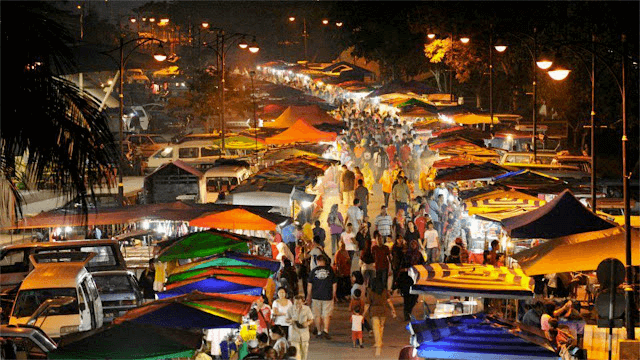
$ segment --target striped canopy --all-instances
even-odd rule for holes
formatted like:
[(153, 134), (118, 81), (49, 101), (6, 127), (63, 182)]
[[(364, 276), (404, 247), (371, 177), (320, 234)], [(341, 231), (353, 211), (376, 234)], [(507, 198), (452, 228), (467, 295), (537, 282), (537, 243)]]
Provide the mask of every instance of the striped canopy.
[(532, 297), (534, 281), (521, 270), (489, 265), (465, 264), (452, 264), (436, 263), (428, 265), (420, 265), (412, 267), (408, 272), (415, 284), (411, 287), (411, 294), (437, 294), (449, 296), (471, 296), (491, 298), (506, 298), (527, 299)]
[(467, 199), (466, 204), (468, 209), (469, 215), (480, 214), (492, 212), (499, 212), (520, 209), (533, 210), (545, 204), (545, 201), (524, 193), (513, 190), (498, 190)]
[(187, 259), (204, 257), (222, 253), (227, 250), (231, 250), (248, 251), (247, 239), (229, 232), (210, 230), (187, 234), (171, 244), (159, 253), (158, 260), (163, 261), (168, 261), (178, 259)]

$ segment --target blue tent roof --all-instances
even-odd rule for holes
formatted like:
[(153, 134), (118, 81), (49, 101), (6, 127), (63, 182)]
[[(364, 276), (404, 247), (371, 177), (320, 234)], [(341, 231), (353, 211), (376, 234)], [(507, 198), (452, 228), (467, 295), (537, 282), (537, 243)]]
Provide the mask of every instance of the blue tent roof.
[(165, 292), (157, 293), (158, 299), (176, 296), (189, 293), (195, 290), (202, 292), (211, 293), (234, 294), (255, 295), (257, 296), (262, 294), (263, 290), (262, 288), (239, 284), (211, 277), (198, 281), (174, 288)]
[(278, 261), (263, 260), (255, 256), (233, 251), (229, 251), (224, 253), (224, 257), (248, 263), (258, 267), (267, 269), (274, 273), (276, 273), (280, 268), (280, 262)]
[(231, 320), (208, 313), (179, 303), (173, 303), (154, 310), (129, 321), (141, 324), (149, 324), (158, 326), (175, 328), (196, 329), (231, 328), (237, 328), (239, 324)]
[[(509, 329), (503, 326), (497, 328), (482, 315), (477, 316), (463, 316), (440, 319), (428, 319), (418, 322), (412, 322), (409, 329), (413, 334), (413, 342), (419, 357), (434, 359), (511, 359), (557, 359), (561, 358), (546, 344), (538, 344), (515, 334), (511, 333)], [(534, 339), (533, 335), (529, 334), (529, 339)]]

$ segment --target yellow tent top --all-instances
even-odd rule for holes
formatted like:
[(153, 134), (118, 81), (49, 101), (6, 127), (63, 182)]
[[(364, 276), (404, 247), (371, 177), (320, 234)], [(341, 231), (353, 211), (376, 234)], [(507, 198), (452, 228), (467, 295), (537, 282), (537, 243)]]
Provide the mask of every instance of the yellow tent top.
[(468, 209), (469, 215), (488, 213), (510, 211), (510, 210), (521, 209), (531, 210), (539, 207), (545, 204), (546, 202), (533, 196), (514, 190), (498, 190), (483, 194), (470, 198), (465, 201)]
[[(486, 124), (492, 124), (491, 117), (488, 115), (482, 115), (470, 113), (464, 113), (466, 114), (453, 115), (453, 121), (457, 123), (465, 125)], [(493, 123), (496, 124), (501, 123), (495, 115), (494, 115), (493, 119)]]

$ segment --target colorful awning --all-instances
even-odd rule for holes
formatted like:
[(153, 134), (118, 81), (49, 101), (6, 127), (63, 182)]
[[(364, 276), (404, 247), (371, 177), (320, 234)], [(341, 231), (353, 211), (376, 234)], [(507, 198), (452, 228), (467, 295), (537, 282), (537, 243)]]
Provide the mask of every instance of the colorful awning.
[(524, 193), (513, 190), (498, 190), (470, 198), (465, 201), (469, 215), (479, 214), (512, 210), (519, 209), (533, 210), (545, 204), (545, 201)]
[(264, 291), (263, 287), (248, 285), (231, 281), (227, 281), (229, 277), (222, 279), (211, 277), (192, 282), (187, 283), (181, 286), (162, 292), (156, 294), (159, 299), (162, 299), (187, 294), (193, 291), (197, 291), (209, 293), (234, 294), (252, 295), (257, 296), (261, 295)]
[[(268, 218), (274, 218), (277, 216), (269, 216), (269, 213), (262, 213), (242, 208), (238, 208), (227, 211), (207, 214), (190, 221), (189, 226), (208, 228), (213, 228), (231, 230), (258, 230), (275, 231), (278, 224), (274, 220)], [(278, 218), (283, 218), (282, 222), (286, 221), (286, 218), (277, 215)]]
[(114, 320), (116, 324), (128, 321), (141, 324), (150, 324), (159, 326), (183, 328), (202, 329), (237, 327), (242, 321), (242, 317), (248, 313), (253, 303), (259, 297), (246, 295), (211, 293), (206, 293), (195, 291), (187, 294), (155, 301), (129, 311), (124, 315)]
[[(439, 169), (434, 180), (436, 183), (458, 181), (463, 181), (479, 179), (488, 179), (508, 172), (512, 170), (490, 162), (486, 162), (479, 164), (471, 163), (469, 164), (447, 169)], [(473, 161), (472, 157), (469, 161)]]
[(199, 258), (222, 253), (228, 250), (248, 251), (248, 245), (246, 239), (231, 233), (213, 230), (207, 230), (186, 235), (180, 238), (171, 245), (161, 251), (158, 257), (158, 261), (168, 261), (178, 259), (188, 259)]
[(490, 265), (462, 264), (435, 264), (414, 266), (408, 271), (415, 284), (411, 288), (411, 294), (436, 294), (450, 296), (467, 296), (495, 298), (505, 298), (528, 299), (533, 296), (533, 287), (534, 281), (523, 273), (521, 269), (510, 269), (506, 267), (498, 267)]

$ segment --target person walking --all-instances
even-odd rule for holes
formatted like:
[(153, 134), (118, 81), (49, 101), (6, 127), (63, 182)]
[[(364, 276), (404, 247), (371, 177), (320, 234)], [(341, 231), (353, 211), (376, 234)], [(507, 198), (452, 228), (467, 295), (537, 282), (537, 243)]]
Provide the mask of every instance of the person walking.
[(391, 260), (390, 249), (385, 243), (384, 238), (378, 234), (374, 233), (374, 239), (376, 243), (372, 247), (372, 252), (374, 257), (375, 271), (376, 278), (381, 281), (385, 288), (387, 287), (388, 276)]
[(289, 324), (286, 319), (286, 316), (289, 309), (293, 304), (289, 299), (287, 289), (284, 287), (279, 287), (277, 291), (277, 299), (273, 301), (272, 310), (272, 324), (274, 324), (274, 328), (279, 325), (283, 331), (283, 336), (288, 338), (288, 332)]
[(329, 226), (331, 237), (331, 249), (333, 255), (337, 252), (337, 245), (341, 235), (344, 230), (344, 219), (342, 214), (338, 210), (338, 204), (333, 204), (330, 211), (328, 215), (327, 222)]
[(365, 242), (360, 254), (360, 261), (361, 271), (364, 277), (365, 285), (368, 287), (374, 277), (375, 278), (376, 271), (375, 270), (375, 258), (373, 254), (372, 247), (372, 241), (371, 237), (365, 238)]
[(353, 346), (355, 349), (358, 345), (360, 348), (364, 348), (363, 341), (362, 330), (363, 328), (364, 318), (361, 312), (361, 306), (357, 305), (352, 309), (352, 313), (350, 319), (351, 325)]
[(392, 197), (395, 202), (396, 210), (397, 211), (401, 209), (405, 211), (407, 210), (408, 205), (410, 197), (410, 190), (406, 182), (406, 178), (403, 176), (398, 176), (398, 182), (392, 189)]
[(346, 165), (342, 166), (343, 171), (340, 182), (342, 195), (343, 204), (348, 205), (352, 203), (354, 199), (355, 181), (355, 173), (348, 169)]
[(364, 316), (368, 313), (371, 315), (375, 342), (374, 344), (376, 356), (380, 356), (383, 343), (384, 327), (389, 313), (391, 313), (394, 319), (396, 316), (396, 311), (390, 298), (388, 292), (380, 280), (376, 278), (373, 282), (371, 287), (371, 291), (366, 301)]
[(300, 294), (295, 296), (294, 305), (290, 307), (287, 313), (286, 319), (289, 324), (289, 338), (290, 344), (296, 348), (299, 360), (307, 360), (308, 354), (308, 349), (310, 336), (309, 331), (309, 327), (314, 321), (314, 316), (311, 309), (304, 302), (304, 296)]
[(358, 179), (357, 187), (354, 192), (356, 198), (359, 202), (359, 206), (362, 212), (364, 217), (368, 217), (368, 213), (367, 209), (369, 201), (369, 191), (364, 185), (363, 179)]
[(339, 249), (336, 253), (333, 265), (334, 271), (336, 275), (337, 279), (337, 287), (336, 296), (337, 300), (341, 301), (345, 300), (350, 293), (350, 283), (349, 278), (351, 267), (351, 259), (347, 251), (344, 246), (344, 242), (340, 241), (339, 244)]
[(434, 228), (433, 222), (429, 222), (427, 225), (427, 229), (425, 232), (423, 246), (426, 249), (427, 263), (439, 262), (439, 251), (440, 247), (438, 233)]
[(394, 181), (391, 174), (391, 170), (387, 169), (386, 169), (382, 172), (382, 176), (380, 178), (379, 182), (382, 186), (382, 190), (384, 198), (385, 206), (388, 207), (389, 203), (389, 199), (393, 189), (393, 183)]
[(418, 295), (412, 294), (410, 292), (411, 286), (413, 285), (413, 281), (408, 274), (408, 271), (412, 266), (421, 265), (425, 262), (420, 250), (417, 240), (412, 240), (407, 247), (403, 263), (400, 270), (400, 274), (398, 276), (398, 286), (404, 301), (404, 320), (409, 321), (414, 307), (418, 299)]
[(314, 223), (315, 227), (313, 229), (313, 235), (315, 239), (316, 235), (320, 240), (319, 244), (324, 250), (326, 237), (326, 232), (321, 226), (320, 220), (316, 220)]
[(374, 223), (374, 230), (378, 231), (383, 238), (391, 237), (391, 232), (393, 221), (390, 215), (387, 214), (387, 206), (382, 205), (380, 214), (375, 218)]
[[(329, 265), (329, 260), (323, 255), (317, 258), (318, 265), (313, 271), (309, 273), (307, 289), (307, 305), (311, 304), (318, 338), (322, 336), (328, 340), (331, 339), (329, 332), (330, 319), (333, 310), (334, 300), (336, 299), (337, 285), (336, 277), (333, 271)], [(324, 331), (321, 330), (323, 327)]]
[(353, 200), (353, 205), (349, 207), (347, 211), (347, 215), (345, 221), (347, 223), (351, 223), (355, 232), (357, 233), (361, 226), (364, 219), (363, 213), (359, 206), (359, 202), (358, 198)]
[(352, 223), (347, 223), (346, 231), (342, 233), (339, 240), (343, 243), (345, 248), (348, 253), (351, 261), (353, 257), (357, 248), (356, 241), (355, 239), (356, 235), (354, 231)]

